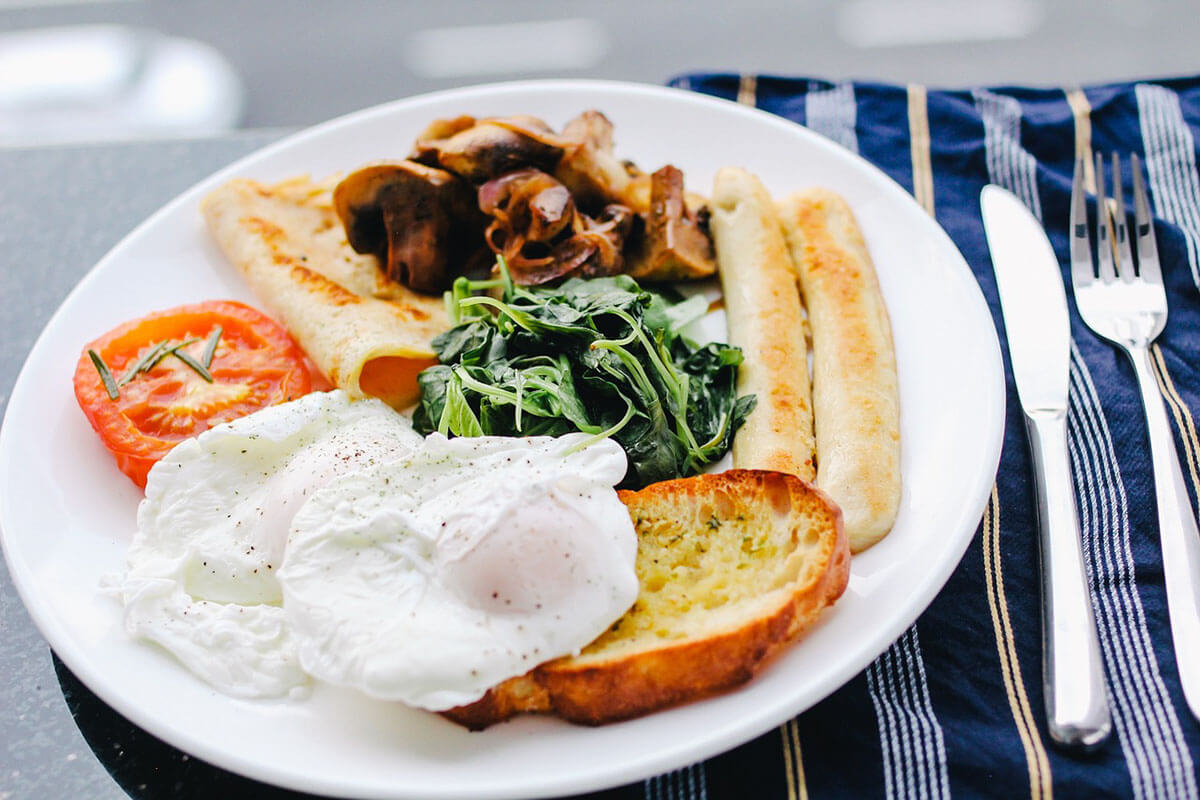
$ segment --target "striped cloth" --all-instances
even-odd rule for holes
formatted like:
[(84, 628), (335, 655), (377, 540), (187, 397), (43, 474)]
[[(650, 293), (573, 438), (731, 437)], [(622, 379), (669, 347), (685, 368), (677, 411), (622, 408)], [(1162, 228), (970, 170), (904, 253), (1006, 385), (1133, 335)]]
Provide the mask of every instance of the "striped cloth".
[[(609, 799), (869, 797), (1199, 798), (1200, 727), (1183, 701), (1170, 644), (1147, 438), (1134, 376), (1125, 356), (1093, 334), (1073, 315), (1070, 369), (1069, 446), (1078, 497), (1084, 547), (1114, 723), (1114, 734), (1098, 753), (1079, 757), (1051, 747), (1043, 712), (1036, 528), (1027, 447), (1010, 372), (1008, 384), (1009, 412), (999, 475), (977, 535), (946, 587), (920, 619), (861, 674), (816, 707), (740, 748), (675, 772), (597, 795)], [(1170, 306), (1170, 322), (1152, 352), (1191, 489), (1200, 493), (1200, 443), (1195, 424), (1200, 402), (1200, 189), (1196, 145), (1200, 130), (1200, 78), (1063, 89), (985, 89), (945, 91), (870, 83), (840, 83), (762, 76), (694, 75), (677, 78), (673, 85), (756, 106), (802, 124), (865, 157), (902, 185), (946, 229), (969, 262), (997, 321), (1000, 307), (979, 213), (978, 192), (989, 181), (1013, 190), (1043, 222), (1063, 265), (1068, 265), (1067, 220), (1074, 158), (1087, 148), (1142, 155), (1154, 206)]]

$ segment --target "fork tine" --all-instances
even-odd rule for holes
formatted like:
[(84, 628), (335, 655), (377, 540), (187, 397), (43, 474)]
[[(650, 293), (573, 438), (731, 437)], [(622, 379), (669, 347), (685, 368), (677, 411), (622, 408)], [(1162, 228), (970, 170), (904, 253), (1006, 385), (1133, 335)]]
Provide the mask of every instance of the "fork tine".
[(1112, 152), (1113, 196), (1109, 201), (1110, 218), (1114, 221), (1113, 236), (1117, 258), (1117, 271), (1124, 282), (1129, 283), (1136, 279), (1136, 273), (1127, 233), (1127, 217), (1121, 173), (1121, 163), (1118, 153)]
[(1131, 158), (1134, 194), (1135, 216), (1135, 228), (1138, 239), (1138, 259), (1139, 273), (1144, 280), (1160, 284), (1162, 283), (1160, 265), (1157, 250), (1154, 226), (1143, 179), (1139, 157), (1134, 153)]
[(1095, 153), (1095, 173), (1097, 197), (1097, 222), (1096, 227), (1098, 276), (1101, 282), (1110, 283), (1116, 279), (1115, 267), (1113, 257), (1111, 220), (1105, 192), (1105, 184), (1104, 163), (1102, 154)]
[(1086, 165), (1085, 157), (1081, 156), (1076, 159), (1074, 180), (1071, 198), (1071, 225), (1070, 250), (1073, 283), (1076, 288), (1087, 286), (1094, 282), (1095, 276), (1088, 233), (1088, 221), (1084, 180)]

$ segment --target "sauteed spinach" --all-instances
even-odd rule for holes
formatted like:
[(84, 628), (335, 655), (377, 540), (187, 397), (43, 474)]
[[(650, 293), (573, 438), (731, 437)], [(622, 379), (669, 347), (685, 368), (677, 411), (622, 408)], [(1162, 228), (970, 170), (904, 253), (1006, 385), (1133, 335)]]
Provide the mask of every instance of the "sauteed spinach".
[[(740, 349), (716, 342), (701, 346), (681, 334), (681, 328), (706, 313), (708, 302), (700, 296), (678, 302), (642, 288), (629, 276), (568, 280), (554, 288), (515, 286), (502, 260), (499, 279), (480, 281), (459, 278), (445, 298), (454, 327), (432, 341), (441, 363), (420, 373), (421, 400), (413, 418), (417, 431), (455, 436), (500, 435), (558, 435), (578, 431), (615, 439), (626, 451), (630, 466), (622, 486), (639, 487), (660, 480), (690, 475), (726, 453), (735, 433), (755, 405), (754, 395), (736, 396), (737, 369), (743, 358)], [(502, 288), (502, 299), (476, 292)]]

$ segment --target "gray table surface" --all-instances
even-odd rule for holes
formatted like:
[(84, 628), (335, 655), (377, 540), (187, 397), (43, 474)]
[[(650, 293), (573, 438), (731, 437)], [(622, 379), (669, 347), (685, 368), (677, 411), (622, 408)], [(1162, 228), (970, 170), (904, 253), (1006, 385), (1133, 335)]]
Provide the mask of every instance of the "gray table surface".
[[(258, 131), (214, 140), (0, 151), (0, 357), (0, 413), (4, 410), (27, 352), (61, 301), (94, 263), (128, 231), (166, 201), (216, 169), (279, 137), (282, 131)], [(73, 798), (176, 797), (292, 797), (296, 795), (255, 784), (194, 760), (135, 728), (97, 699), (59, 663), (29, 617), (5, 568), (0, 568), (0, 758), (0, 800)]]
[[(1189, 0), (840, 0), (657, 0), (605, 0), (538, 0), (405, 2), (398, 0), (176, 0), (170, 2), (26, 0), (0, 1), (0, 31), (59, 25), (114, 23), (148, 28), (209, 43), (229, 60), (246, 85), (245, 126), (308, 125), (352, 110), (412, 94), (470, 83), (537, 77), (587, 77), (662, 83), (672, 76), (697, 69), (811, 75), (833, 79), (874, 77), (897, 83), (918, 82), (934, 85), (1065, 85), (1194, 72), (1197, 66), (1195, 42), (1200, 35), (1200, 15)], [(432, 29), (566, 19), (590, 21), (600, 41), (596, 55), (573, 68), (538, 68), (531, 62), (497, 69), (485, 63), (461, 75), (430, 75), (415, 49), (419, 36)], [(861, 16), (881, 13), (921, 20), (921, 26), (900, 25), (888, 41), (864, 42)]]

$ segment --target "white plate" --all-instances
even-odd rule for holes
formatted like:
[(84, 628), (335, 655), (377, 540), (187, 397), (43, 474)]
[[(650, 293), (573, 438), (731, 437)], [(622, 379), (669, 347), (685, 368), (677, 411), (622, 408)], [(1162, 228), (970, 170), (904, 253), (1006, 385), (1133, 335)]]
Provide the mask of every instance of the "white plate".
[[(422, 96), (355, 113), (290, 137), (223, 170), (180, 196), (132, 232), (95, 267), (63, 304), (35, 345), (14, 389), (0, 438), (0, 523), (9, 569), (26, 606), (58, 655), (97, 695), (138, 725), (191, 754), (244, 775), (296, 789), (335, 795), (380, 798), (512, 797), (569, 794), (633, 781), (719, 753), (772, 728), (828, 695), (864, 668), (920, 615), (959, 562), (979, 522), (998, 464), (1004, 417), (1003, 370), (992, 320), (972, 273), (946, 234), (900, 187), (867, 162), (798, 126), (768, 114), (683, 91), (605, 82), (555, 81), (482, 86)], [(324, 688), (305, 702), (246, 702), (215, 693), (163, 652), (124, 635), (118, 603), (98, 591), (100, 578), (121, 569), (140, 493), (115, 467), (77, 407), (70, 386), (81, 345), (126, 319), (175, 304), (213, 298), (254, 299), (205, 233), (197, 207), (204, 194), (234, 175), (270, 180), (306, 173), (319, 177), (375, 159), (402, 156), (425, 123), (439, 115), (532, 113), (557, 126), (587, 107), (601, 109), (614, 121), (619, 155), (652, 169), (669, 162), (683, 168), (689, 186), (704, 192), (718, 167), (732, 163), (752, 170), (777, 194), (819, 183), (844, 194), (860, 221), (891, 312), (901, 386), (904, 488), (900, 516), (889, 538), (854, 560), (848, 592), (810, 634), (744, 687), (718, 697), (618, 724), (588, 729), (545, 718), (523, 718), (473, 734), (433, 715)]]

